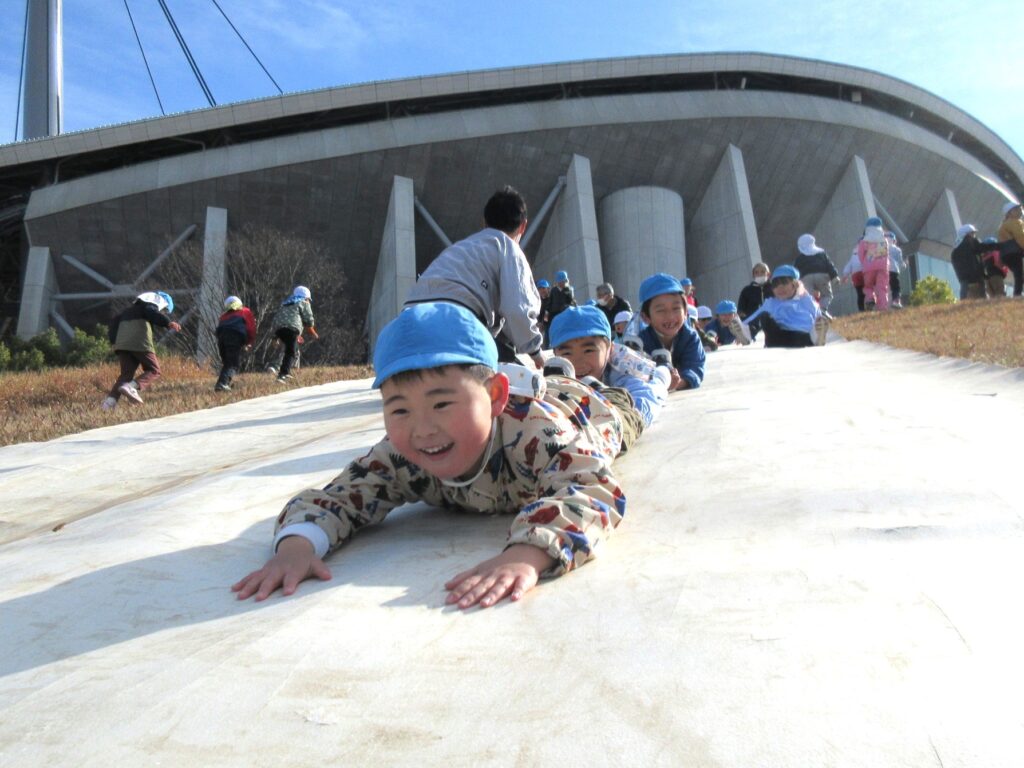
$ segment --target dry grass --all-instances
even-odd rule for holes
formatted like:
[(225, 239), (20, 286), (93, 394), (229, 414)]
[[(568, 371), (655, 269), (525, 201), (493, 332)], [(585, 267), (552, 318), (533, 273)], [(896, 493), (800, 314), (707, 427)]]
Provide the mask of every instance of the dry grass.
[(104, 412), (98, 407), (117, 376), (117, 367), (114, 363), (83, 368), (53, 369), (37, 373), (0, 373), (0, 446), (23, 442), (42, 441), (99, 427), (193, 411), (280, 392), (286, 388), (321, 384), (341, 380), (364, 378), (373, 375), (370, 366), (306, 367), (296, 372), (296, 380), (286, 385), (278, 384), (273, 376), (263, 373), (246, 373), (236, 378), (231, 392), (213, 392), (216, 374), (188, 359), (165, 356), (161, 358), (162, 376), (143, 395), (145, 403), (135, 408), (123, 398), (117, 409)]
[(848, 340), (860, 339), (943, 356), (965, 358), (973, 361), (1013, 367), (1024, 367), (1024, 300), (1007, 298), (998, 300), (962, 301), (952, 305), (934, 305), (880, 313), (865, 313), (839, 318), (833, 323), (833, 329)]

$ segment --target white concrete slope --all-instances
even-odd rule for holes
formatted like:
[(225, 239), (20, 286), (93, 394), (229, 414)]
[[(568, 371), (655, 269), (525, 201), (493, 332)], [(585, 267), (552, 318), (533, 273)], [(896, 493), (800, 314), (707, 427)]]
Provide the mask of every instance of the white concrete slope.
[(519, 604), (463, 613), (443, 608), (443, 581), (500, 549), (507, 519), (461, 516), (415, 507), (400, 511), (329, 559), (334, 579), (258, 605), (236, 601), (227, 586), (266, 559), (274, 516), (292, 492), (324, 481), (382, 434), (376, 396), (365, 381), (329, 385), (152, 422), (119, 426), (52, 442), (0, 449), (3, 537), (0, 549), (0, 766), (18, 766), (627, 765), (648, 766), (1013, 766), (1024, 762), (1020, 589), (1024, 576), (1020, 441), (1024, 431), (1024, 376), (856, 342), (806, 350), (727, 349), (711, 355), (706, 387), (674, 396), (662, 419), (618, 465), (629, 495), (628, 515), (598, 562), (540, 587)]

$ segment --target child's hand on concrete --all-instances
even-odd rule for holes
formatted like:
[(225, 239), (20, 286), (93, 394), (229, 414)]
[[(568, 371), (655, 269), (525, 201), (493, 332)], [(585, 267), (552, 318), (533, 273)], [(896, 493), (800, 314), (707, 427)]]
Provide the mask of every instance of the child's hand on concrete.
[(680, 386), (683, 380), (678, 371), (674, 366), (669, 366), (670, 376), (670, 380), (668, 388), (670, 392), (681, 388)]
[(462, 610), (477, 604), (482, 608), (488, 607), (509, 596), (512, 601), (518, 601), (528, 591), (536, 585), (540, 574), (554, 565), (554, 559), (541, 549), (530, 545), (517, 544), (511, 546), (501, 554), (457, 575), (444, 585), (449, 592), (446, 604), (456, 604)]
[(254, 594), (256, 602), (264, 600), (280, 587), (284, 596), (293, 594), (300, 582), (315, 576), (321, 580), (329, 580), (331, 576), (329, 569), (320, 558), (316, 556), (311, 542), (300, 536), (288, 536), (281, 541), (274, 556), (260, 569), (249, 574), (230, 588), (237, 593), (238, 600), (246, 599)]

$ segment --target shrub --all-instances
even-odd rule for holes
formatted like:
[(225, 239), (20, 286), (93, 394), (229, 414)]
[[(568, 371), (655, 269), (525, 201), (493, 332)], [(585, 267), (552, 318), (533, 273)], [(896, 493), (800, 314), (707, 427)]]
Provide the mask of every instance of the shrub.
[(31, 338), (28, 342), (28, 349), (38, 350), (42, 355), (46, 366), (56, 366), (64, 364), (64, 355), (60, 339), (56, 329), (50, 326), (46, 331)]
[(80, 367), (94, 363), (102, 363), (110, 355), (111, 347), (106, 336), (106, 329), (101, 325), (97, 325), (91, 334), (77, 328), (74, 331), (74, 336), (64, 351), (63, 363), (70, 366)]
[(4, 343), (0, 342), (0, 371), (8, 370), (11, 366), (11, 353), (8, 347)]
[(46, 366), (46, 359), (44, 353), (38, 348), (27, 347), (16, 352), (13, 357), (11, 366), (13, 370), (24, 371), (42, 371)]
[(909, 298), (909, 305), (916, 306), (943, 304), (955, 304), (955, 298), (949, 283), (933, 275), (929, 275), (917, 282)]

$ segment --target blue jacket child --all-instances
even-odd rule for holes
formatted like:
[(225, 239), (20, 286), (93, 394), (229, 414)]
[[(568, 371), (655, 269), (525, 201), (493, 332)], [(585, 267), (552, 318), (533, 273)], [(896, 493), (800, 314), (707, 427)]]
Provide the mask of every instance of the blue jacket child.
[(697, 389), (703, 381), (706, 357), (703, 347), (695, 330), (687, 324), (687, 306), (680, 281), (667, 273), (657, 273), (645, 279), (641, 284), (639, 293), (642, 319), (649, 324), (639, 335), (645, 352), (651, 354), (661, 349), (669, 349), (672, 365), (678, 374), (680, 380), (672, 389)]

